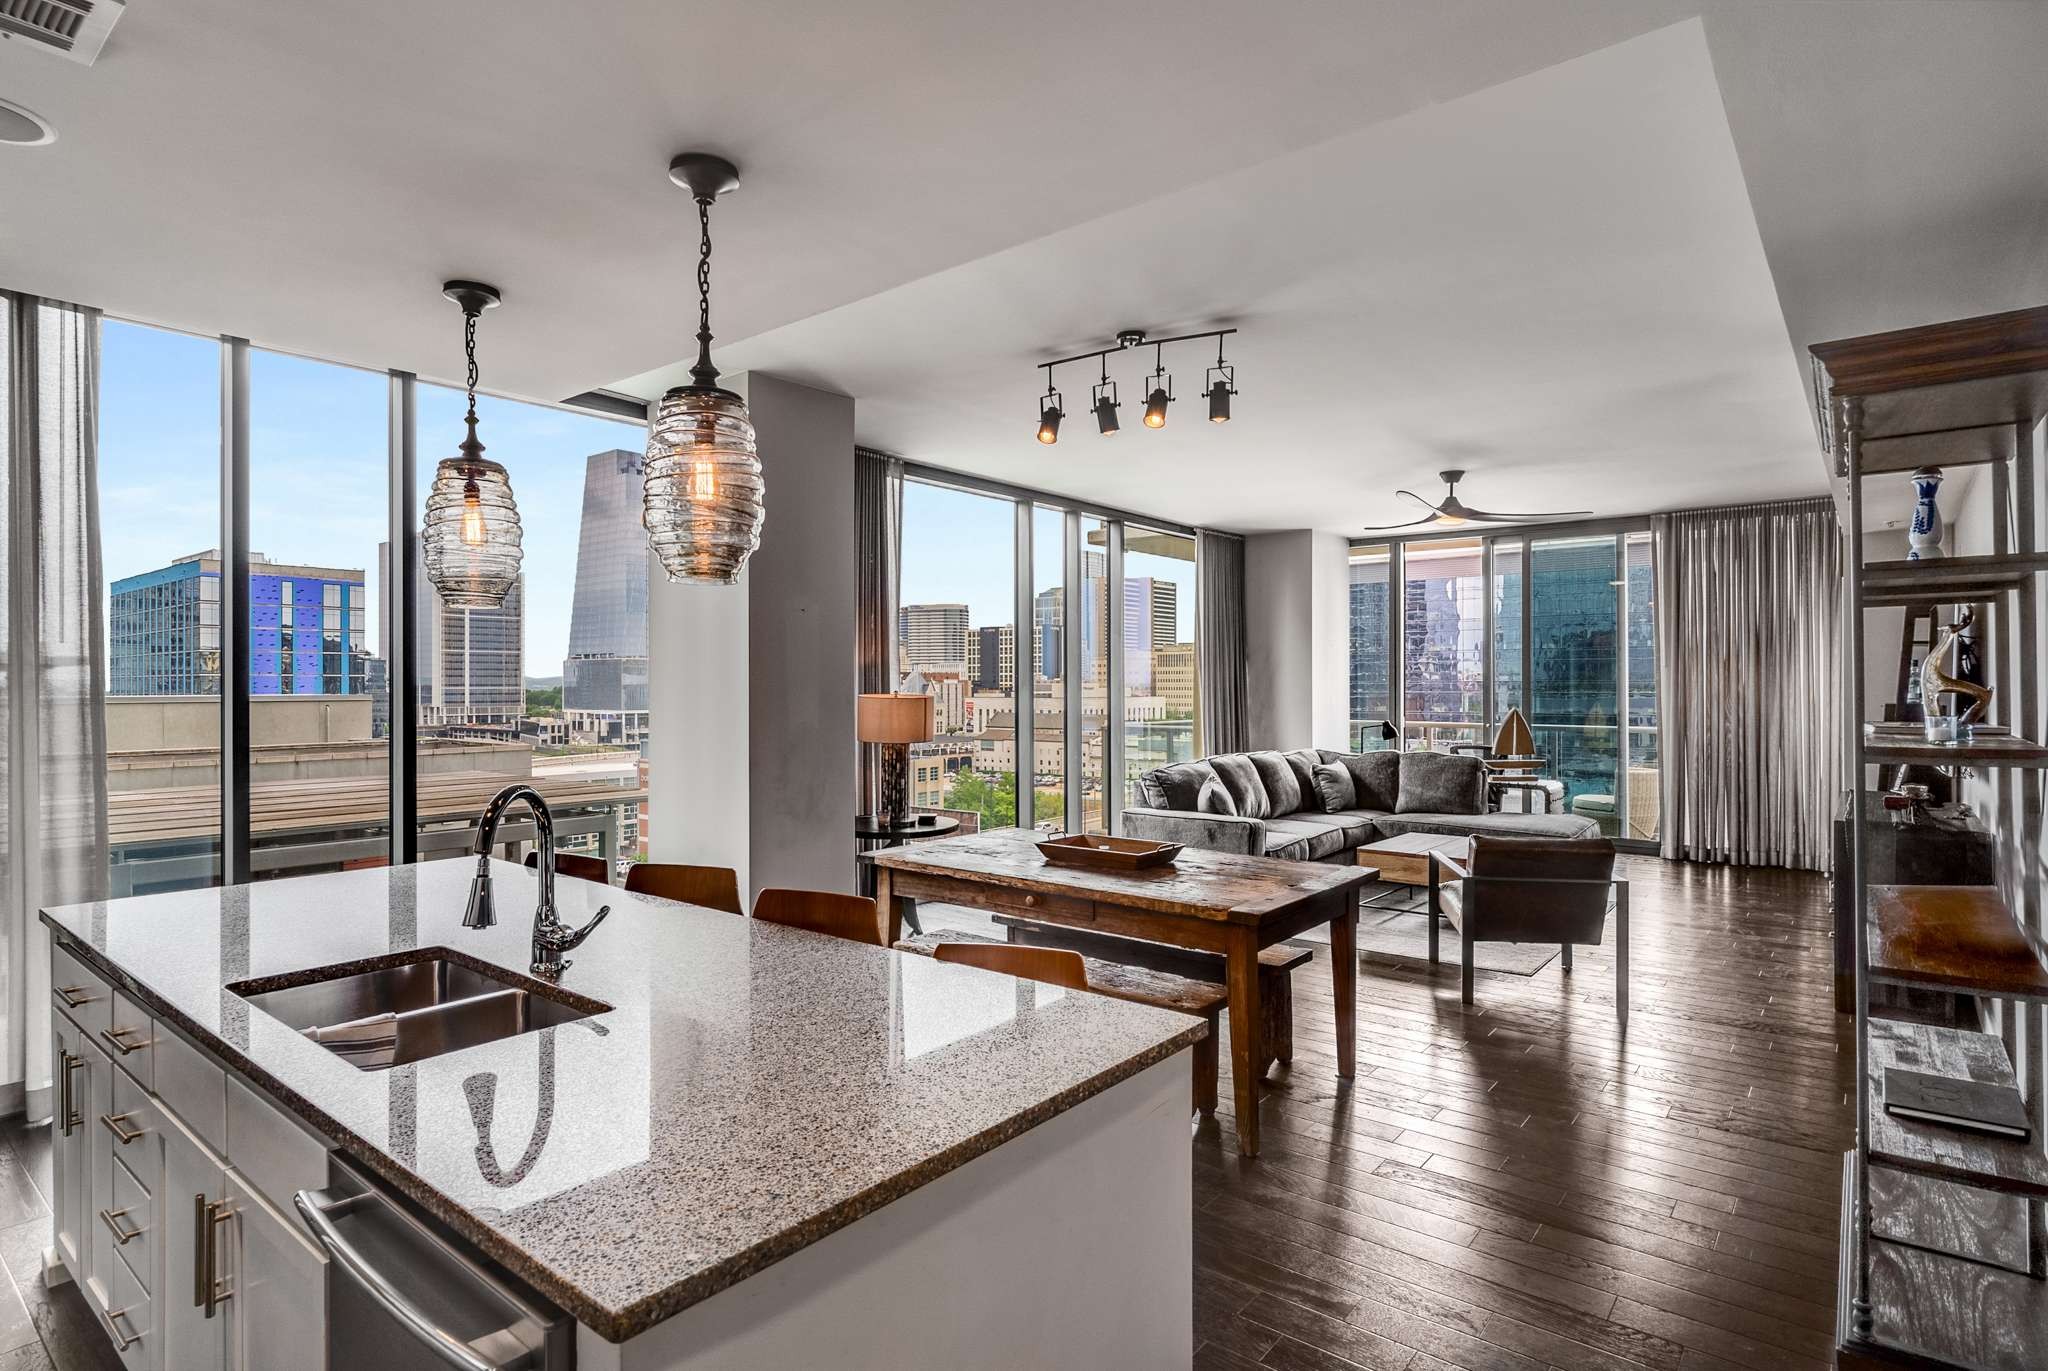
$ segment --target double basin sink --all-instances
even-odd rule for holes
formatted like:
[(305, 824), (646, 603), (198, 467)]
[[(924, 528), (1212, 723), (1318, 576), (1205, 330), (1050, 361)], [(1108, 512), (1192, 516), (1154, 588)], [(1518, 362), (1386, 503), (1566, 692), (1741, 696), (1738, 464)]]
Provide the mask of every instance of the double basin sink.
[(226, 989), (362, 1070), (380, 1070), (582, 1019), (609, 1010), (610, 1006), (557, 992), (544, 991), (441, 949), (424, 949), (403, 961), (362, 972), (334, 966), (229, 985)]

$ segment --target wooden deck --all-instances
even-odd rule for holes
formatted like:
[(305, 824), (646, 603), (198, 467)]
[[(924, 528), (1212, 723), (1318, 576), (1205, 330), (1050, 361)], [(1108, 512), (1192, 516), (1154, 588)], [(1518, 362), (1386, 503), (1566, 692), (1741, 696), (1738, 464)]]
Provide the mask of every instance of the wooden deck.
[(1342, 1088), (1333, 1073), (1328, 965), (1321, 957), (1295, 973), (1295, 1065), (1262, 1102), (1263, 1156), (1241, 1162), (1227, 1109), (1196, 1137), (1196, 1368), (1372, 1368), (1418, 1371), (1748, 1371), (1831, 1367), (1840, 1152), (1851, 1142), (1852, 1036), (1832, 1012), (1826, 884), (1812, 874), (1623, 859), (1635, 906), (1632, 1016), (1625, 1045), (1613, 1023), (1610, 949), (1582, 950), (1570, 979), (1554, 963), (1533, 978), (1481, 973), (1473, 1007), (1460, 1009), (1454, 963), (1433, 975), (1367, 963), (1358, 980), (1358, 1079)]

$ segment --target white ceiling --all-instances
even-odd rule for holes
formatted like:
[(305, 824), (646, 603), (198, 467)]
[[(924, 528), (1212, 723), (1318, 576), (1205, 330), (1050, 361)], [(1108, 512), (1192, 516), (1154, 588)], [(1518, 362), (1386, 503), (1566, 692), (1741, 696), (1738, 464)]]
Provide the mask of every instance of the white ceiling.
[[(682, 4), (653, 0), (570, 8), (527, 0), (260, 6), (245, 0), (135, 0), (92, 69), (0, 43), (0, 94), (49, 116), (60, 138), (45, 149), (0, 148), (0, 284), (98, 304), (116, 313), (362, 364), (453, 376), (460, 332), (437, 283), (454, 274), (493, 280), (508, 297), (482, 335), (488, 386), (547, 399), (650, 374), (688, 353), (693, 216), (663, 174), (670, 153), (697, 144), (736, 156), (747, 184), (716, 212), (720, 365), (782, 370), (856, 395), (861, 439), (925, 460), (1224, 526), (1350, 526), (1395, 515), (1383, 492), (1459, 460), (1473, 504), (1641, 509), (1822, 489), (1796, 359), (1808, 341), (2042, 301), (2048, 289), (2047, 7), (2027, 4), (1628, 0), (1101, 4)], [(1036, 362), (1134, 323), (1157, 331), (1229, 318), (1242, 322), (1240, 420), (1218, 431), (1198, 422), (1196, 357), (1171, 358), (1184, 400), (1165, 433), (1087, 434), (1083, 378), (1063, 375), (1071, 434), (1050, 452), (1030, 439)]]

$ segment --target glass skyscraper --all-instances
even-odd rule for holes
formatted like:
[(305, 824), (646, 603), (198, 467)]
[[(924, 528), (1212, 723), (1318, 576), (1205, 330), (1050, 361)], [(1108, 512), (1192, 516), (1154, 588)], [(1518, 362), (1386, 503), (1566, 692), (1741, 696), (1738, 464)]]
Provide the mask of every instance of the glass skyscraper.
[(587, 457), (568, 650), (563, 666), (563, 711), (572, 739), (638, 746), (647, 734), (650, 705), (648, 677), (648, 557), (646, 536), (640, 521), (644, 481), (644, 454), (613, 448)]
[[(250, 693), (255, 696), (291, 694), (363, 695), (369, 692), (365, 646), (367, 601), (362, 570), (280, 564), (252, 553), (248, 592), (250, 620)], [(221, 693), (220, 558), (216, 551), (181, 558), (162, 568), (120, 579), (111, 587), (109, 610), (109, 695), (205, 695)]]

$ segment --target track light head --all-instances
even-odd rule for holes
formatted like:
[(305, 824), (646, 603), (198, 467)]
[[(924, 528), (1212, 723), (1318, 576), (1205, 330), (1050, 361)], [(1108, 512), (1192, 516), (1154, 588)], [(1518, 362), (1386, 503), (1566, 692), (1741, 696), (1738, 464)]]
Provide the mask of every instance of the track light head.
[(1038, 442), (1047, 445), (1051, 445), (1057, 442), (1059, 425), (1064, 416), (1056, 397), (1045, 405), (1041, 412), (1037, 434)]
[(1208, 389), (1203, 393), (1208, 402), (1208, 418), (1213, 423), (1227, 423), (1231, 416), (1231, 397), (1235, 394), (1234, 379), (1234, 368), (1219, 361), (1218, 365), (1208, 370)]
[(1119, 404), (1116, 383), (1108, 378), (1105, 363), (1104, 380), (1093, 387), (1091, 408), (1097, 420), (1099, 432), (1103, 435), (1111, 435), (1119, 431), (1118, 412)]
[(1164, 388), (1154, 388), (1149, 395), (1143, 421), (1146, 426), (1156, 429), (1161, 428), (1165, 425), (1167, 408), (1172, 398)]

